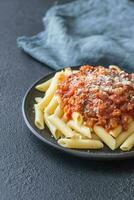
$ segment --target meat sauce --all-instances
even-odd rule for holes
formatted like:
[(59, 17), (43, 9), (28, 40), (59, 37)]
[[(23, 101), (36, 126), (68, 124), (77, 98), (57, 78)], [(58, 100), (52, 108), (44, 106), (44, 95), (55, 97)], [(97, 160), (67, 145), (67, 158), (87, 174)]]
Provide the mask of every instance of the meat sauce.
[(87, 126), (92, 127), (97, 124), (103, 127), (108, 131), (115, 128), (119, 125), (122, 125), (123, 129), (127, 131), (128, 124), (134, 117), (134, 73), (130, 74), (115, 68), (105, 68), (101, 66), (94, 67), (88, 65), (80, 66), (80, 70), (76, 73), (66, 76), (64, 81), (60, 82), (58, 86), (57, 93), (60, 98), (61, 102), (61, 106), (65, 113), (66, 121), (72, 118), (72, 112), (78, 112), (82, 115), (84, 122)]

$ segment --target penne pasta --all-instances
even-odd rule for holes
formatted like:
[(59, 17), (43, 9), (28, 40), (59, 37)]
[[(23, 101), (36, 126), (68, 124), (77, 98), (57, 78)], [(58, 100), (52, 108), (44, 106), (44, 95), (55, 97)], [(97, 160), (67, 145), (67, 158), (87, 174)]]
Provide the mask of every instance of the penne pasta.
[(49, 121), (48, 117), (52, 114), (54, 113), (57, 108), (58, 104), (56, 97), (57, 96), (53, 96), (53, 97), (48, 105), (44, 111), (44, 116), (45, 122), (50, 130), (55, 139), (57, 139), (61, 136), (61, 132)]
[(122, 130), (122, 126), (120, 125), (118, 126), (114, 129), (110, 131), (109, 130), (109, 134), (113, 136), (115, 138), (120, 134)]
[(43, 98), (39, 97), (36, 97), (35, 99), (36, 103), (37, 103), (41, 102)]
[(127, 151), (131, 150), (134, 145), (134, 131), (125, 141), (120, 147), (121, 150), (123, 151)]
[(61, 99), (58, 95), (57, 97), (56, 95), (58, 103), (61, 104)]
[(83, 119), (82, 115), (78, 112), (73, 112), (72, 117), (72, 118), (77, 124), (81, 125), (83, 123)]
[(38, 104), (38, 108), (42, 110), (46, 109), (45, 108), (49, 103), (53, 97), (57, 88), (58, 81), (59, 81), (61, 75), (62, 77), (63, 73), (64, 72), (57, 72), (52, 80), (50, 85), (47, 91), (46, 92), (45, 96), (44, 97), (40, 103)]
[(65, 68), (65, 72), (64, 70), (65, 75), (67, 75), (67, 76), (73, 73), (70, 67)]
[(53, 97), (48, 105), (45, 109), (45, 110), (49, 115), (53, 114), (58, 105), (58, 100), (57, 102), (56, 96), (53, 96)]
[(48, 118), (52, 124), (54, 124), (59, 131), (62, 132), (63, 135), (65, 135), (65, 137), (69, 138), (73, 136), (74, 134), (74, 133), (71, 128), (67, 126), (67, 124), (61, 119), (55, 115), (52, 115), (48, 117)]
[(72, 69), (73, 73), (76, 73), (80, 71), (78, 70), (73, 70)]
[(94, 132), (95, 130), (96, 136), (97, 134), (99, 138), (100, 137), (103, 142), (108, 146), (109, 146), (110, 149), (114, 150), (116, 146), (116, 142), (114, 138), (107, 132), (105, 130), (103, 127), (95, 125), (94, 128)]
[(60, 118), (63, 116), (63, 111), (60, 107), (60, 106), (59, 104), (55, 110), (54, 114)]
[(68, 120), (65, 112), (62, 117), (62, 120), (67, 123)]
[(67, 148), (80, 149), (98, 149), (103, 148), (104, 145), (103, 144), (101, 141), (88, 139), (76, 139), (78, 138), (74, 139), (62, 138), (58, 140), (58, 144), (62, 146)]
[(118, 148), (131, 134), (134, 130), (134, 121), (133, 121), (129, 124), (128, 129), (128, 130), (121, 133), (116, 139), (116, 148)]
[(36, 86), (35, 88), (40, 91), (45, 92), (46, 92), (50, 85), (52, 81), (52, 78), (43, 83)]
[(98, 140), (102, 141), (101, 140), (101, 138), (99, 137), (94, 133), (91, 134), (91, 139)]
[[(70, 138), (75, 139), (85, 139), (87, 138), (81, 135), (75, 131), (73, 131), (74, 135)], [(65, 138), (64, 136), (63, 138)]]
[(57, 139), (61, 136), (61, 132), (58, 130), (56, 126), (52, 124), (49, 120), (49, 116), (47, 112), (44, 112), (44, 116), (45, 122), (47, 126), (50, 130), (55, 139)]
[(44, 130), (44, 120), (43, 113), (42, 113), (40, 109), (39, 111), (37, 104), (34, 105), (35, 113), (35, 124), (38, 128), (42, 130), (43, 128)]
[(67, 124), (69, 127), (80, 133), (80, 134), (89, 138), (91, 138), (91, 133), (90, 128), (83, 125), (80, 125), (75, 122), (76, 121), (70, 120)]

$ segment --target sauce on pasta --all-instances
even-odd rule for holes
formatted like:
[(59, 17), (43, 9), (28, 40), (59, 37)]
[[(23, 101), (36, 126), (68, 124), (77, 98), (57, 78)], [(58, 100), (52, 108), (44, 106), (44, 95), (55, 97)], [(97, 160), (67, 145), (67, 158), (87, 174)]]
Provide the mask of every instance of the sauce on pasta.
[(101, 66), (94, 67), (89, 65), (81, 66), (80, 70), (76, 73), (70, 75), (66, 75), (65, 80), (58, 84), (57, 94), (60, 98), (61, 102), (61, 106), (66, 114), (65, 116), (67, 120), (72, 119), (72, 112), (79, 112), (82, 116), (84, 121), (87, 126), (92, 127), (96, 124), (100, 125), (108, 131), (115, 128), (119, 125), (122, 125), (123, 129), (126, 130), (128, 126), (129, 121), (134, 118), (134, 73), (130, 74), (113, 67), (105, 68)]

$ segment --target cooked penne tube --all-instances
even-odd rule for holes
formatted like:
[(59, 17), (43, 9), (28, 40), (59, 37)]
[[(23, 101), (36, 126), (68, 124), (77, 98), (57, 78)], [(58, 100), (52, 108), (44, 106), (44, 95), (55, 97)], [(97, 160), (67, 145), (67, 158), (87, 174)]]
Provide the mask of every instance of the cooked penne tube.
[(55, 110), (54, 114), (60, 118), (63, 116), (63, 111), (60, 107), (60, 106), (59, 104)]
[(120, 147), (121, 150), (123, 151), (127, 151), (131, 150), (134, 145), (134, 131), (125, 141)]
[(97, 137), (99, 136), (94, 133), (91, 133), (91, 139), (98, 140), (102, 141), (100, 137)]
[(83, 123), (83, 119), (82, 115), (78, 112), (73, 112), (72, 117), (75, 122), (80, 125)]
[(61, 104), (61, 99), (58, 95), (57, 97), (56, 95), (58, 103)]
[(100, 137), (102, 141), (110, 147), (110, 149), (114, 150), (116, 146), (116, 142), (114, 138), (107, 132), (105, 130), (103, 127), (95, 125), (94, 128), (94, 132), (95, 130), (96, 136), (97, 134), (99, 138)]
[(78, 70), (73, 70), (72, 69), (73, 73), (76, 73), (80, 71)]
[(44, 112), (44, 116), (45, 122), (47, 126), (50, 130), (55, 139), (57, 139), (61, 136), (61, 132), (57, 129), (57, 127), (50, 122), (48, 118), (49, 116), (47, 112)]
[(38, 108), (42, 110), (46, 109), (45, 108), (49, 103), (53, 97), (55, 92), (57, 88), (58, 80), (59, 82), (60, 76), (64, 75), (63, 74), (62, 70), (61, 72), (57, 72), (51, 82), (50, 86), (46, 92), (45, 96), (44, 97), (40, 103), (38, 104)]
[(64, 70), (65, 75), (69, 75), (73, 73), (70, 67), (65, 68), (65, 72)]
[(78, 138), (74, 139), (62, 138), (58, 140), (58, 144), (62, 146), (67, 148), (82, 149), (98, 149), (103, 148), (103, 143), (101, 141), (88, 139), (76, 139)]
[(71, 137), (75, 134), (74, 133), (70, 127), (68, 127), (66, 123), (61, 119), (55, 115), (52, 115), (47, 118), (49, 119), (51, 123), (53, 123), (60, 132), (62, 132), (63, 135), (65, 135), (65, 137), (68, 137), (66, 138)]
[(116, 139), (116, 148), (118, 148), (131, 134), (134, 130), (134, 121), (133, 121), (129, 124), (128, 129), (128, 130), (121, 133)]
[(48, 80), (43, 83), (36, 86), (35, 88), (40, 91), (45, 92), (46, 92), (50, 85), (52, 81), (52, 78)]
[[(87, 139), (87, 138), (81, 135), (75, 131), (73, 131), (74, 135), (70, 138), (75, 139)], [(63, 138), (65, 138), (64, 136)]]
[(43, 98), (39, 97), (36, 97), (35, 99), (36, 103), (37, 103), (41, 102)]
[(38, 128), (42, 130), (43, 128), (44, 130), (44, 119), (43, 112), (39, 109), (38, 108), (37, 104), (34, 105), (35, 113), (35, 124)]
[(91, 138), (91, 133), (90, 128), (83, 125), (81, 125), (77, 123), (73, 120), (70, 120), (67, 124), (69, 127), (80, 133), (80, 134), (89, 138)]
[(122, 126), (120, 125), (118, 126), (114, 129), (110, 131), (109, 130), (109, 134), (113, 136), (115, 138), (120, 134), (122, 130)]
[(64, 113), (62, 117), (62, 120), (66, 123), (67, 123), (68, 119), (66, 115), (66, 113)]
[(45, 109), (45, 110), (49, 115), (53, 114), (58, 105), (58, 100), (57, 102), (56, 96), (53, 96), (53, 97), (48, 105)]
[(44, 111), (44, 116), (45, 122), (49, 128), (51, 132), (55, 139), (57, 139), (61, 136), (61, 132), (49, 121), (48, 117), (55, 112), (56, 108), (57, 108), (58, 104), (56, 97), (57, 96), (53, 96), (53, 97), (48, 105)]

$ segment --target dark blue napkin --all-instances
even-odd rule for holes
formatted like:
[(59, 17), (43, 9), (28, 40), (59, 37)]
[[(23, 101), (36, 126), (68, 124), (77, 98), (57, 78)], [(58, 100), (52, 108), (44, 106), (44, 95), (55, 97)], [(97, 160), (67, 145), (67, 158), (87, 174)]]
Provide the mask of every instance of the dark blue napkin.
[(99, 64), (106, 65), (111, 64), (115, 64), (129, 68), (133, 70), (134, 62), (134, 2), (129, 0), (80, 0), (68, 4), (55, 6), (48, 10), (47, 14), (43, 19), (44, 31), (32, 37), (19, 37), (17, 41), (19, 47), (36, 59), (46, 64), (52, 68), (58, 69), (64, 66), (74, 66), (83, 64), (87, 63), (95, 65)]

